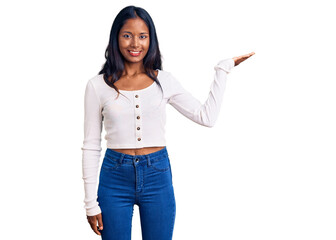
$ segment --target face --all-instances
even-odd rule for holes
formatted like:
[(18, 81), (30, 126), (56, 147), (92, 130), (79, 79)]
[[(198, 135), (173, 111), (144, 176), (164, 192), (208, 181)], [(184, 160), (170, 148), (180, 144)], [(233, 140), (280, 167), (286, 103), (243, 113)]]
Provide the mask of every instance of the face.
[(133, 63), (141, 62), (146, 55), (147, 54), (150, 42), (149, 35), (149, 30), (147, 26), (144, 21), (140, 18), (136, 18), (134, 19), (128, 19), (120, 30), (118, 37), (119, 49), (125, 60), (125, 61)]

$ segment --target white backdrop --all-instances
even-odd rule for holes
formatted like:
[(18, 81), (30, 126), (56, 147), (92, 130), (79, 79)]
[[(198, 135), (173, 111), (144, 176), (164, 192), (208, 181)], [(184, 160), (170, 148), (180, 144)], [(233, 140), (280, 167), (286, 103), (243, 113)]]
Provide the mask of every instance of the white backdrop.
[[(177, 208), (174, 235), (175, 240), (193, 239), (260, 240), (336, 239), (335, 147), (336, 141), (335, 113), (336, 91), (334, 23), (336, 19), (331, 1), (250, 1), (246, 0), (204, 1), (22, 1), (2, 2), (0, 6), (1, 42), (0, 46), (1, 74), (0, 102), (1, 112), (1, 165), (0, 169), (1, 199), (1, 239), (100, 239), (88, 225), (83, 205), (84, 193), (81, 165), (81, 149), (83, 138), (83, 105), (85, 85), (101, 69), (113, 19), (122, 8), (130, 4), (145, 8), (154, 20), (163, 57), (163, 69), (172, 72), (190, 92), (202, 102), (206, 100), (214, 74), (214, 66), (221, 59), (242, 55), (254, 51), (255, 55), (234, 68), (229, 75), (220, 115), (214, 128), (203, 127), (184, 117), (171, 106), (167, 106), (166, 140), (171, 161)], [(140, 219), (137, 206), (134, 207), (132, 239), (141, 239)], [(101, 144), (105, 152), (105, 139)]]

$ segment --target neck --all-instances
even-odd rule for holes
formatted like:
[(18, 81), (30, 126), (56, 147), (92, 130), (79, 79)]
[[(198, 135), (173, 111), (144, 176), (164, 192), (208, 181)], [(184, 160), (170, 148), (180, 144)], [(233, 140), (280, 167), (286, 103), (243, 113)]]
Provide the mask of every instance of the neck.
[(143, 62), (137, 63), (124, 62), (124, 70), (123, 75), (130, 76), (137, 76), (135, 75), (140, 74), (145, 72), (145, 68), (144, 67)]

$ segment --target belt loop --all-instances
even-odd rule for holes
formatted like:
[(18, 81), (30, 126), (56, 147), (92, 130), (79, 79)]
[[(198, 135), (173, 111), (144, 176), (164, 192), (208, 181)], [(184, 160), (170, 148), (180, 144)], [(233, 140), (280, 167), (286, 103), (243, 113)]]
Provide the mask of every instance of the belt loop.
[(148, 154), (147, 156), (147, 165), (150, 166), (151, 164), (150, 156)]
[(123, 159), (125, 155), (124, 153), (121, 153), (121, 157), (119, 159), (119, 164), (122, 164)]

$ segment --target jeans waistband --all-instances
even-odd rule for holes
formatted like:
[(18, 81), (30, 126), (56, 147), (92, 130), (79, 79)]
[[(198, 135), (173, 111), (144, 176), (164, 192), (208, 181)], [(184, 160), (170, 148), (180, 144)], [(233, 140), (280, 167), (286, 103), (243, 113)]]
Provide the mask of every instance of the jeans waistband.
[(109, 148), (106, 149), (106, 153), (105, 154), (110, 157), (117, 160), (121, 163), (127, 163), (131, 164), (135, 161), (139, 162), (146, 161), (151, 162), (149, 161), (154, 161), (157, 159), (164, 157), (168, 157), (168, 153), (167, 148), (165, 145), (164, 148), (158, 151), (151, 153), (143, 155), (132, 155), (119, 152), (113, 150)]

